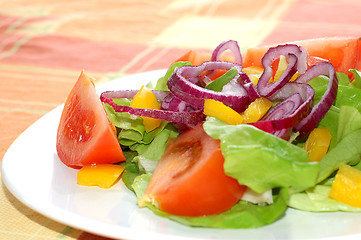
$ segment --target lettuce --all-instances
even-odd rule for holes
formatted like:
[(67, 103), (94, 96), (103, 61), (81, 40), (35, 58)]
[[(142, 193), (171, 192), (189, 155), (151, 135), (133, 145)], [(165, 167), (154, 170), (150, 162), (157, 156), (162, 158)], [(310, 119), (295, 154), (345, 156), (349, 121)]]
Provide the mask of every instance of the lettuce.
[(355, 212), (361, 212), (361, 208), (353, 207), (349, 205), (342, 203), (328, 197), (331, 188), (332, 182), (332, 178), (331, 181), (327, 181), (326, 184), (321, 184), (311, 188), (302, 193), (298, 193), (291, 195), (288, 204), (290, 207), (304, 211), (317, 212), (332, 212), (336, 211)]
[(352, 165), (356, 165), (360, 162), (361, 148), (361, 114), (356, 108), (348, 106), (344, 106), (340, 108), (339, 124), (337, 134), (337, 145), (333, 149), (329, 150), (327, 154), (321, 159), (320, 164), (320, 170), (317, 182), (321, 182), (331, 175), (334, 171), (338, 169), (341, 163)]

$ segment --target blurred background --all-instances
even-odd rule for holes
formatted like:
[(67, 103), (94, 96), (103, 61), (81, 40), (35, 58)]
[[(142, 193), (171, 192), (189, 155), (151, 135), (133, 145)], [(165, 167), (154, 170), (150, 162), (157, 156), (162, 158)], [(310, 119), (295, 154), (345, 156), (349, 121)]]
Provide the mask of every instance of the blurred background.
[[(168, 68), (173, 61), (191, 49), (212, 51), (220, 42), (229, 39), (237, 40), (242, 51), (252, 47), (320, 37), (343, 36), (361, 37), (361, 2), (357, 0), (235, 0), (158, 0), (154, 1), (138, 0), (16, 0), (8, 1), (0, 0), (0, 160), (14, 140), (30, 125), (45, 114), (63, 102), (82, 69), (95, 78), (98, 85), (131, 74), (158, 69)], [(17, 201), (8, 191), (4, 185), (0, 187), (0, 239), (103, 239), (103, 238), (57, 223), (38, 214)]]

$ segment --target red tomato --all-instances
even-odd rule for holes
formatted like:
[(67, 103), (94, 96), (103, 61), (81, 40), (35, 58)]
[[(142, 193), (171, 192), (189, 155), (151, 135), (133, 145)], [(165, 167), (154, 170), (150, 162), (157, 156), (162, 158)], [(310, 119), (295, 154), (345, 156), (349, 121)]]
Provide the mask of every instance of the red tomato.
[[(348, 38), (326, 38), (312, 39), (294, 42), (292, 42), (303, 47), (306, 49), (309, 55), (308, 63), (310, 66), (320, 61), (320, 58), (327, 60), (332, 64), (333, 64), (337, 72), (342, 72), (351, 76), (353, 75), (348, 71), (349, 69), (358, 68), (360, 71), (361, 63), (359, 60), (361, 57), (359, 53), (360, 39), (358, 38)], [(261, 60), (263, 56), (269, 47), (259, 47), (257, 48), (252, 48), (248, 49), (244, 59), (243, 67), (248, 67), (253, 65), (262, 67)]]
[(70, 167), (79, 168), (85, 165), (107, 163), (114, 163), (126, 160), (125, 159), (113, 129), (107, 118), (104, 108), (98, 97), (92, 80), (82, 72), (78, 80), (71, 91), (65, 103), (58, 129), (56, 147), (58, 155), (62, 162)]
[(188, 61), (191, 62), (192, 65), (195, 66), (202, 64), (203, 62), (210, 61), (211, 57), (211, 54), (207, 52), (197, 51), (189, 50), (186, 54), (182, 56), (174, 62), (184, 61)]
[(186, 216), (196, 216), (218, 214), (230, 208), (240, 200), (247, 187), (241, 185), (234, 179), (226, 175), (223, 167), (224, 159), (220, 149), (220, 141), (212, 138), (205, 133), (201, 125), (198, 126), (183, 133), (168, 145), (166, 151), (159, 161), (145, 192), (143, 200), (155, 203), (161, 210), (172, 214)]

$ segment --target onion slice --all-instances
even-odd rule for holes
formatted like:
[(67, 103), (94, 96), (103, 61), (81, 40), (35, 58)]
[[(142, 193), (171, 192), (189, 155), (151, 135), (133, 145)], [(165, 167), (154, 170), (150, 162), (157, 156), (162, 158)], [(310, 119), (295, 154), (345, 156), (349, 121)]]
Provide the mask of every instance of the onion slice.
[[(298, 70), (300, 74), (304, 73), (307, 68), (307, 52), (303, 48), (293, 44), (286, 44), (270, 48), (262, 58), (262, 63), (264, 70), (258, 82), (257, 87), (258, 91), (261, 96), (268, 97), (272, 95), (286, 84)], [(269, 82), (273, 75), (273, 71), (271, 66), (273, 62), (281, 56), (281, 55), (285, 56), (288, 63), (288, 65), (286, 69), (279, 79), (274, 83), (269, 83)]]
[[(102, 95), (105, 97), (112, 98), (124, 98), (131, 99), (137, 94), (139, 90), (120, 90), (116, 91), (106, 91), (101, 94)], [(152, 91), (156, 98), (159, 102), (163, 101), (163, 100), (169, 93), (168, 91), (164, 91), (152, 90)]]
[(133, 108), (128, 106), (118, 105), (110, 98), (109, 98), (101, 94), (100, 100), (104, 103), (106, 103), (113, 107), (116, 112), (126, 112), (130, 114), (139, 116), (155, 118), (163, 120), (172, 122), (185, 124), (189, 126), (194, 126), (201, 122), (205, 120), (205, 116), (201, 110), (194, 111), (190, 112), (178, 112), (166, 110), (145, 109), (137, 108)]
[(294, 81), (298, 83), (304, 84), (313, 78), (322, 75), (327, 75), (329, 78), (329, 82), (327, 86), (327, 90), (326, 91), (320, 100), (312, 109), (309, 115), (307, 116), (300, 122), (295, 126), (294, 130), (299, 132), (301, 136), (305, 136), (313, 130), (328, 111), (334, 102), (336, 98), (338, 87), (338, 81), (336, 73), (333, 65), (327, 62), (321, 62), (311, 67), (303, 74)]
[(239, 46), (237, 42), (237, 41), (232, 40), (228, 40), (221, 43), (221, 44), (217, 46), (213, 52), (211, 57), (211, 61), (221, 61), (221, 56), (226, 50), (230, 50), (233, 55), (235, 59), (235, 63), (239, 64), (241, 67), (243, 62), (242, 57)]
[[(176, 96), (186, 102), (203, 109), (204, 103), (204, 99), (213, 99), (222, 102), (226, 105), (234, 109), (235, 111), (240, 112), (244, 111), (248, 105), (250, 101), (246, 91), (238, 81), (240, 74), (238, 74), (224, 87), (225, 91), (219, 92), (207, 89), (197, 85), (198, 77), (203, 71), (221, 69), (229, 70), (230, 68), (235, 67), (241, 72), (241, 67), (237, 64), (229, 62), (213, 61), (215, 62), (206, 62), (198, 66), (184, 66), (175, 70), (167, 83), (169, 90)], [(233, 88), (225, 87), (229, 84), (236, 86)]]
[(312, 103), (314, 92), (312, 88), (308, 85), (309, 87), (300, 86), (300, 84), (294, 83), (289, 83), (286, 87), (293, 90), (296, 89), (303, 91), (308, 91), (307, 95), (309, 95), (306, 101), (303, 101), (301, 94), (295, 91), (292, 95), (286, 98), (286, 99), (279, 103), (271, 109), (269, 111), (261, 120), (250, 124), (260, 129), (269, 133), (272, 133), (286, 129), (292, 128), (298, 124), (308, 113), (310, 110), (310, 106)]

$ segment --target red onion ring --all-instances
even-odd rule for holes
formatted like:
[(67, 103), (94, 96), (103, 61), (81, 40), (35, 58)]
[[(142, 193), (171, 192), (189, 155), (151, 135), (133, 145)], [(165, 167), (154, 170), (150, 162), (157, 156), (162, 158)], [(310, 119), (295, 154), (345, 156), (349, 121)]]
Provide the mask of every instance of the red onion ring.
[(213, 52), (211, 57), (211, 61), (218, 61), (222, 60), (220, 58), (223, 52), (227, 51), (225, 50), (230, 50), (232, 53), (235, 59), (235, 63), (239, 64), (241, 67), (243, 62), (242, 57), (239, 46), (237, 42), (237, 41), (232, 40), (228, 40), (221, 43), (221, 44), (217, 46)]
[[(297, 125), (304, 117), (309, 111), (311, 103), (312, 105), (313, 94), (309, 97), (308, 101), (304, 102), (300, 93), (294, 93), (278, 104), (269, 110), (269, 112), (259, 121), (252, 123), (248, 123), (264, 131), (269, 133), (273, 133), (282, 130), (292, 128)], [(294, 85), (300, 85), (293, 83), (288, 83)], [(309, 86), (310, 89), (302, 89), (307, 90), (313, 89)]]
[[(307, 53), (303, 48), (293, 44), (287, 44), (285, 45), (280, 45), (269, 49), (263, 57), (262, 59), (262, 63), (264, 70), (258, 82), (257, 87), (258, 91), (261, 96), (268, 97), (272, 95), (286, 84), (292, 77), (297, 71), (301, 74), (307, 69)], [(269, 83), (269, 81), (273, 75), (273, 71), (271, 66), (273, 62), (281, 56), (281, 55), (285, 55), (288, 65), (286, 69), (279, 79), (274, 83)]]
[[(102, 95), (105, 97), (112, 98), (124, 98), (131, 99), (137, 94), (139, 90), (120, 90), (116, 91), (106, 91), (101, 94)], [(169, 93), (168, 91), (164, 91), (152, 90), (152, 91), (155, 96), (157, 100), (161, 102)]]
[(321, 62), (307, 69), (305, 73), (298, 77), (295, 82), (299, 83), (304, 84), (313, 78), (322, 75), (327, 75), (329, 78), (329, 82), (327, 86), (327, 90), (326, 91), (318, 103), (314, 106), (309, 114), (301, 121), (295, 126), (294, 130), (299, 132), (301, 136), (305, 136), (313, 130), (328, 111), (334, 102), (336, 98), (338, 87), (338, 81), (336, 73), (333, 65), (327, 62)]
[[(167, 82), (168, 88), (175, 96), (199, 108), (203, 108), (204, 104), (204, 99), (212, 99), (223, 102), (226, 105), (234, 109), (235, 111), (240, 112), (244, 111), (248, 105), (250, 100), (244, 88), (237, 81), (241, 74), (237, 74), (231, 82), (224, 86), (225, 90), (221, 92), (218, 92), (206, 89), (195, 84), (196, 80), (201, 73), (206, 70), (224, 69), (228, 70), (233, 67), (241, 68), (238, 64), (227, 62), (213, 61), (215, 62), (206, 62), (198, 66), (184, 66), (175, 70), (173, 74)], [(235, 86), (235, 88), (225, 87), (229, 84)]]
[(201, 110), (190, 112), (178, 112), (165, 110), (145, 109), (137, 108), (133, 108), (128, 106), (118, 105), (110, 98), (109, 98), (101, 94), (100, 99), (103, 103), (106, 103), (113, 107), (116, 112), (126, 112), (130, 114), (139, 116), (156, 118), (159, 119), (172, 122), (185, 124), (189, 126), (194, 126), (201, 122), (205, 120), (205, 116)]

